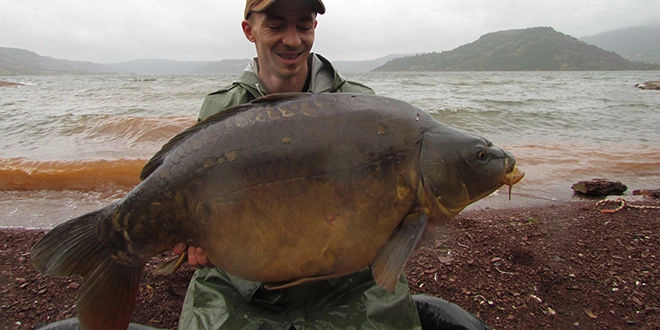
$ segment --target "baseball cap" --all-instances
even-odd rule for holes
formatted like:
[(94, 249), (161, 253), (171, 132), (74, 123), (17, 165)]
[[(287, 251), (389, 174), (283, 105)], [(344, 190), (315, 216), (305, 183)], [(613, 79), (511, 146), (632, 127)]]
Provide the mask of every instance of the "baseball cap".
[[(263, 12), (278, 0), (247, 0), (244, 15), (244, 19), (248, 17), (250, 13), (255, 12)], [(321, 0), (308, 0), (309, 4), (314, 11), (320, 14), (325, 14), (325, 7)]]

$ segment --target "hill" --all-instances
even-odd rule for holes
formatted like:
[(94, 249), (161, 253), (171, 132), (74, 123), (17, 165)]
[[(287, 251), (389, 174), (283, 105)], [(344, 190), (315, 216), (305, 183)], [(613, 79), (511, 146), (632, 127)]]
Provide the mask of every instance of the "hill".
[(190, 73), (195, 71), (207, 64), (207, 62), (191, 61), (190, 62), (161, 59), (140, 59), (126, 62), (106, 64), (115, 71), (113, 72), (122, 73), (153, 74), (169, 74)]
[[(226, 73), (239, 73), (243, 71), (251, 60), (246, 58), (244, 59), (227, 59), (216, 61), (179, 61), (159, 59), (143, 59), (126, 62), (109, 64), (107, 65), (119, 73), (154, 74), (165, 74)], [(333, 61), (334, 66), (343, 73), (368, 72), (401, 55), (389, 55), (378, 59), (361, 61)]]
[(373, 60), (355, 61), (332, 61), (333, 64), (338, 71), (344, 73), (351, 73), (368, 72), (373, 70), (381, 66), (391, 60), (405, 55), (392, 54), (387, 56), (381, 57)]
[(141, 59), (126, 62), (106, 64), (118, 73), (151, 74), (175, 74), (232, 73), (240, 73), (246, 66), (249, 61), (248, 59), (230, 59), (215, 61), (181, 61), (162, 59)]
[[(606, 32), (592, 37), (582, 38), (610, 51), (604, 50), (572, 37), (558, 32), (549, 27), (537, 27), (525, 29), (502, 31), (486, 34), (476, 41), (446, 52), (421, 54), (412, 56), (391, 55), (368, 61), (332, 61), (340, 72), (349, 73), (376, 71), (501, 71), (570, 70), (633, 70), (660, 69), (660, 27), (632, 28)], [(103, 64), (80, 61), (71, 61), (42, 56), (28, 50), (0, 47), (0, 75), (119, 73), (154, 74), (235, 73), (240, 73), (246, 66), (250, 59), (232, 59), (216, 61), (178, 61), (158, 59), (145, 59), (119, 63)], [(632, 59), (658, 63), (650, 64), (629, 61)], [(616, 54), (623, 54), (628, 60)]]
[(596, 35), (580, 38), (581, 40), (606, 50), (615, 52), (628, 60), (644, 62), (660, 64), (660, 24), (653, 26), (643, 26), (620, 29), (604, 32)]
[(69, 74), (92, 73), (108, 73), (113, 72), (113, 69), (104, 65), (90, 62), (61, 60), (39, 55), (30, 51), (21, 49), (0, 47), (0, 75), (15, 75), (22, 74), (26, 75), (33, 74)]
[[(100, 64), (89, 62), (62, 60), (40, 55), (30, 51), (21, 49), (0, 47), (0, 75), (35, 75), (109, 73), (160, 74), (241, 73), (245, 68), (251, 59), (228, 59), (216, 61), (180, 61), (161, 59), (142, 59), (118, 63)], [(361, 61), (332, 61), (339, 71), (344, 73), (367, 72), (372, 70), (392, 59), (401, 55), (389, 55), (378, 59)]]
[(376, 71), (527, 71), (592, 70), (631, 70), (660, 69), (660, 65), (631, 62), (612, 52), (608, 52), (570, 36), (560, 33), (549, 27), (530, 28), (495, 32), (484, 35), (474, 42), (459, 47), (453, 50), (439, 53), (430, 53), (395, 59), (376, 69)]

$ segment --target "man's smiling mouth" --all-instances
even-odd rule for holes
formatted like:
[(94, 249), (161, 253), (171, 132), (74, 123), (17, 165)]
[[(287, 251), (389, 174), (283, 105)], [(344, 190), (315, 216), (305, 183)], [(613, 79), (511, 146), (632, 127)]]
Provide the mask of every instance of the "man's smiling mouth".
[(303, 53), (304, 52), (299, 52), (295, 53), (279, 53), (278, 56), (286, 60), (294, 60), (300, 57)]

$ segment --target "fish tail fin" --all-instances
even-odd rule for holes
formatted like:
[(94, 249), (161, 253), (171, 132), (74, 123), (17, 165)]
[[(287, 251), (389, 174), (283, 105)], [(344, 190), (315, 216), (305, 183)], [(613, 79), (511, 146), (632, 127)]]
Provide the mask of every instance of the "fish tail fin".
[(105, 208), (68, 221), (57, 226), (45, 235), (33, 248), (31, 252), (31, 260), (35, 267), (45, 275), (62, 276), (66, 277), (79, 275), (83, 277), (83, 283), (80, 289), (77, 303), (78, 317), (83, 327), (87, 329), (126, 329), (129, 324), (132, 312), (134, 308), (143, 271), (143, 267), (133, 267), (121, 264), (113, 259), (108, 249), (100, 240), (96, 230), (97, 224), (111, 215), (112, 205)]
[(143, 267), (129, 267), (118, 263), (111, 259), (100, 264), (98, 268), (86, 278), (80, 290), (77, 305), (79, 319), (85, 329), (127, 329), (135, 306), (139, 290), (139, 286), (143, 271)]

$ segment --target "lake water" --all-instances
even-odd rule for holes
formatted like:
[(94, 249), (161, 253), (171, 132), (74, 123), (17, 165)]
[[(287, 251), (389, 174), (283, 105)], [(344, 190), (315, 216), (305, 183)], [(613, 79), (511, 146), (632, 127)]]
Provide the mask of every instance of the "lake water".
[[(570, 185), (580, 180), (602, 178), (620, 181), (632, 189), (660, 189), (660, 92), (639, 90), (634, 84), (650, 80), (660, 80), (660, 72), (502, 72), (372, 73), (346, 74), (348, 78), (370, 85), (379, 94), (407, 101), (430, 113), (441, 122), (483, 135), (516, 156), (519, 165), (527, 174), (525, 179), (513, 188), (513, 200), (509, 202), (506, 187), (472, 207), (508, 207), (575, 200)], [(155, 76), (109, 75), (22, 76), (2, 77), (5, 81), (20, 82), (23, 86), (0, 87), (0, 226), (48, 227), (107, 204), (120, 197), (135, 185), (140, 168), (171, 137), (194, 122), (205, 95), (231, 83), (235, 75), (161, 75)]]

